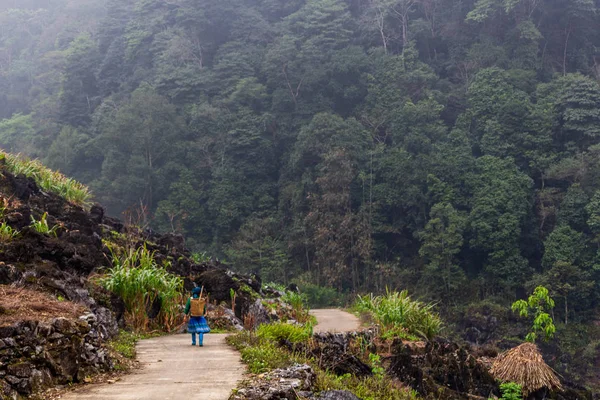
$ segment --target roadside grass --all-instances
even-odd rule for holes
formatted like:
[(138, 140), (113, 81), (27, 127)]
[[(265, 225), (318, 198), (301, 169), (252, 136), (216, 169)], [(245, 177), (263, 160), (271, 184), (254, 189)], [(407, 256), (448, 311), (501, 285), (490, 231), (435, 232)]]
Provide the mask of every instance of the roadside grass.
[(136, 249), (130, 249), (121, 255), (113, 254), (112, 262), (113, 266), (106, 274), (98, 279), (98, 283), (106, 289), (116, 294), (122, 298), (126, 307), (126, 319), (136, 332), (146, 332), (152, 329), (148, 312), (158, 301), (160, 307), (160, 311), (154, 320), (167, 331), (174, 329), (181, 321), (180, 305), (182, 301), (183, 281), (181, 277), (169, 273), (165, 266), (158, 265), (153, 252), (149, 251), (145, 245)]
[(440, 333), (443, 327), (443, 323), (438, 314), (434, 312), (434, 305), (412, 300), (406, 290), (401, 292), (388, 291), (384, 296), (375, 296), (371, 294), (363, 296), (358, 296), (353, 308), (360, 313), (367, 313), (372, 317), (373, 321), (379, 325), (382, 330), (381, 335), (383, 339), (388, 338), (399, 337), (413, 340), (417, 340), (420, 337), (431, 339)]
[(310, 344), (312, 335), (305, 334), (310, 328), (282, 323), (275, 324), (263, 324), (255, 331), (243, 331), (226, 339), (228, 343), (240, 351), (244, 363), (248, 365), (249, 371), (254, 374), (261, 374), (275, 369), (289, 367), (295, 364), (309, 364), (316, 373), (315, 390), (319, 392), (330, 390), (348, 390), (364, 400), (419, 400), (415, 391), (400, 386), (385, 374), (381, 368), (380, 364), (373, 363), (374, 376), (358, 377), (350, 375), (338, 376), (321, 368), (318, 360), (308, 357), (304, 352), (292, 352), (276, 344), (281, 340), (287, 340), (291, 338), (290, 342)]
[(5, 168), (14, 175), (25, 175), (26, 177), (33, 178), (41, 190), (54, 193), (62, 197), (72, 204), (84, 207), (88, 207), (92, 196), (91, 193), (87, 187), (73, 179), (69, 178), (58, 172), (45, 167), (39, 160), (30, 160), (20, 156), (11, 154), (0, 150), (0, 164), (4, 164)]
[(420, 400), (417, 392), (409, 388), (402, 387), (386, 376), (357, 377), (350, 374), (339, 376), (323, 370), (315, 366), (314, 361), (310, 364), (316, 372), (316, 381), (315, 385), (318, 391), (337, 390), (346, 390), (351, 392), (359, 398), (363, 400)]
[(283, 340), (288, 341), (291, 343), (299, 343), (308, 341), (312, 334), (312, 325), (308, 324), (301, 326), (278, 322), (279, 323), (267, 324), (263, 324), (258, 327), (256, 334), (258, 338), (278, 342)]

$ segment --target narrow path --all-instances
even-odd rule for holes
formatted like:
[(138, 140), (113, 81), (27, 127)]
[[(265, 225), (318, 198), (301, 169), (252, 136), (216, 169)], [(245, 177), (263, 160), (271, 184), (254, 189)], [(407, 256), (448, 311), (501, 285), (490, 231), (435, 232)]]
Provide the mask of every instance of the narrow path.
[(360, 320), (352, 314), (338, 309), (318, 309), (316, 310), (311, 310), (311, 314), (317, 318), (318, 323), (314, 328), (314, 332), (342, 332), (355, 331), (360, 328)]
[(225, 343), (226, 334), (206, 334), (203, 347), (191, 347), (191, 335), (183, 334), (143, 340), (138, 343), (137, 354), (142, 368), (125, 377), (113, 384), (93, 385), (87, 386), (63, 396), (63, 400), (177, 400), (189, 398), (208, 400), (228, 400), (232, 390), (243, 377), (245, 366), (241, 363), (239, 354)]

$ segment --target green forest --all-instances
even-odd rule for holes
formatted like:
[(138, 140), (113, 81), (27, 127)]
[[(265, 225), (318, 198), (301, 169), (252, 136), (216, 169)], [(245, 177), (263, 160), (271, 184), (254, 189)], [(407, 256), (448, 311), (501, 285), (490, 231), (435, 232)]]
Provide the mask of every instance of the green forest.
[(0, 147), (32, 157), (86, 184), (111, 215), (124, 215), (144, 227), (184, 235), (189, 249), (226, 261), (237, 270), (259, 274), (264, 281), (306, 282), (347, 292), (407, 288), (446, 307), (490, 299), (503, 303), (521, 298), (538, 285), (545, 285), (556, 300), (556, 321), (590, 322), (597, 317), (600, 289), (600, 14), (597, 0), (8, 0), (0, 3)]

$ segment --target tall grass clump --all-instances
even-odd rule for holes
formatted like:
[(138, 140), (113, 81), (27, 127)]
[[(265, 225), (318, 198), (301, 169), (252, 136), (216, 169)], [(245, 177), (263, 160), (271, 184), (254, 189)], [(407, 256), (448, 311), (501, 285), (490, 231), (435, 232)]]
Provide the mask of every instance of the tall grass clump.
[(99, 283), (108, 290), (120, 296), (124, 301), (127, 311), (127, 317), (128, 321), (136, 331), (148, 331), (150, 321), (147, 312), (156, 302), (160, 302), (160, 311), (154, 321), (167, 331), (172, 330), (180, 320), (179, 306), (182, 300), (183, 284), (183, 279), (168, 272), (166, 268), (157, 264), (153, 253), (144, 246), (136, 249), (131, 249), (121, 256), (113, 254), (113, 266), (104, 277), (99, 279)]
[(312, 324), (307, 324), (303, 326), (290, 324), (281, 322), (270, 324), (263, 324), (258, 327), (256, 334), (259, 338), (279, 342), (283, 340), (293, 343), (307, 342), (312, 335)]
[(307, 305), (307, 301), (306, 297), (302, 294), (292, 291), (286, 291), (284, 295), (280, 298), (292, 308), (292, 315), (295, 320), (301, 323), (305, 323), (310, 320), (309, 309)]
[(55, 193), (72, 203), (84, 207), (88, 205), (91, 198), (91, 194), (88, 188), (84, 185), (76, 181), (46, 167), (39, 160), (29, 160), (0, 150), (0, 164), (4, 164), (5, 168), (14, 175), (24, 175), (35, 180), (36, 184), (44, 191)]
[(401, 292), (395, 292), (387, 291), (386, 295), (380, 296), (369, 295), (359, 296), (355, 304), (355, 308), (361, 312), (367, 312), (372, 315), (373, 319), (381, 326), (383, 335), (390, 334), (398, 334), (405, 332), (411, 335), (421, 336), (430, 339), (437, 335), (441, 331), (443, 324), (438, 314), (434, 312), (432, 304), (426, 304), (411, 299), (406, 290)]

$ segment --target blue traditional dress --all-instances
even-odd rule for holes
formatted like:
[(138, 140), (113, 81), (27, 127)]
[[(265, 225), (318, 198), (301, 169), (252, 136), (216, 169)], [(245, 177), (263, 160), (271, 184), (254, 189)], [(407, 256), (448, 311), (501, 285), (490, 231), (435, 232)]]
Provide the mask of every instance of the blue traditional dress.
[[(187, 330), (192, 336), (192, 345), (196, 346), (196, 334), (198, 334), (198, 345), (202, 347), (203, 345), (203, 335), (210, 332), (210, 329), (204, 316), (190, 316), (188, 324)], [(201, 292), (201, 288), (195, 288), (192, 292), (192, 298), (199, 298)], [(191, 306), (191, 298), (188, 298), (185, 309), (185, 315), (189, 314)], [(205, 306), (204, 313), (206, 312), (206, 304)]]

